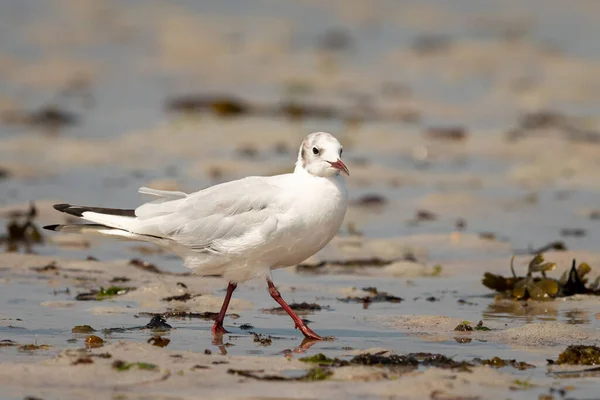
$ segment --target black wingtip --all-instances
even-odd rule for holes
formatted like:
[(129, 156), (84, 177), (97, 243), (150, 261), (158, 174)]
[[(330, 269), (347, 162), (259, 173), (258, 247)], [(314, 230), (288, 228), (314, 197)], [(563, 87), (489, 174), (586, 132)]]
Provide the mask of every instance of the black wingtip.
[(74, 206), (69, 204), (63, 203), (59, 204), (55, 204), (53, 207), (57, 210), (74, 216), (81, 217), (83, 216), (82, 212), (87, 210), (86, 209), (82, 207)]
[(63, 212), (70, 207), (70, 204), (62, 203), (61, 204), (57, 204), (53, 205), (53, 208), (59, 211)]
[(43, 229), (54, 231), (58, 231), (61, 226), (61, 225), (56, 224), (54, 225), (48, 225), (43, 227)]

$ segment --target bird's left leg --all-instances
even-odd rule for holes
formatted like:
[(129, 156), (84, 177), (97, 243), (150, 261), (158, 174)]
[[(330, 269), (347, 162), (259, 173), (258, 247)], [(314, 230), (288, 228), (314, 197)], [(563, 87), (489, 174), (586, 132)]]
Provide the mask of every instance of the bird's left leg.
[(223, 323), (226, 313), (228, 307), (233, 293), (237, 286), (237, 283), (233, 282), (229, 282), (227, 289), (226, 295), (224, 300), (220, 311), (213, 325), (212, 330), (213, 335), (222, 335), (228, 333), (223, 326)]
[(295, 323), (295, 328), (299, 329), (303, 333), (305, 337), (315, 340), (322, 340), (324, 339), (310, 329), (302, 320), (291, 308), (285, 301), (281, 296), (279, 292), (275, 287), (272, 281), (268, 277), (267, 279), (269, 292), (272, 297), (288, 314), (292, 318)]

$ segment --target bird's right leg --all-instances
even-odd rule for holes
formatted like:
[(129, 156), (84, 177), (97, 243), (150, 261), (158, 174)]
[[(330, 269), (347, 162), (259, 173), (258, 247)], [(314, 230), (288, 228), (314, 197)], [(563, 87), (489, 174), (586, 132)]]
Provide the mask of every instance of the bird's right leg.
[(222, 334), (228, 333), (223, 326), (223, 323), (226, 313), (228, 307), (233, 293), (237, 286), (237, 283), (233, 282), (229, 282), (227, 289), (226, 295), (224, 300), (220, 311), (216, 319), (212, 328), (212, 332), (214, 336), (220, 335), (224, 335)]
[(306, 324), (291, 308), (285, 301), (281, 296), (279, 291), (276, 288), (271, 280), (267, 278), (268, 288), (269, 292), (273, 299), (285, 310), (295, 323), (295, 328), (300, 330), (306, 338), (313, 340), (325, 340), (309, 328)]

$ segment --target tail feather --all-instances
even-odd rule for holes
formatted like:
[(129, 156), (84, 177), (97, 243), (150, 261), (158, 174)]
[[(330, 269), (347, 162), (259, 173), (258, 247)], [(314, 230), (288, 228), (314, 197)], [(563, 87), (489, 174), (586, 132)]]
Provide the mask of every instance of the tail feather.
[(121, 229), (114, 228), (100, 224), (69, 224), (65, 225), (53, 225), (43, 226), (44, 229), (58, 232), (78, 234), (88, 234), (114, 237), (118, 239), (140, 241), (155, 241), (159, 238), (134, 233)]
[(135, 217), (135, 209), (121, 209), (109, 208), (97, 207), (81, 206), (66, 204), (62, 204), (57, 204), (53, 206), (56, 210), (75, 216), (80, 217), (84, 217), (83, 213), (87, 212), (91, 212), (100, 214), (120, 216), (129, 217)]
[(88, 220), (97, 224), (113, 228), (121, 229), (126, 231), (135, 230), (138, 224), (138, 221), (135, 214), (135, 210), (131, 209), (120, 209), (97, 207), (81, 206), (66, 204), (56, 204), (54, 208), (61, 212)]

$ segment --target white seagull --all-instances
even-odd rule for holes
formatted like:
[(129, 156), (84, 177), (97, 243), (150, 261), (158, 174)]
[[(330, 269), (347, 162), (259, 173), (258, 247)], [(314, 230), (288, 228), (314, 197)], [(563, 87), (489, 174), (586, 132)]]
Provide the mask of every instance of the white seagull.
[(299, 330), (309, 339), (321, 340), (286, 303), (272, 282), (271, 270), (296, 265), (319, 251), (335, 236), (343, 221), (347, 207), (347, 192), (341, 172), (349, 176), (349, 171), (342, 161), (342, 146), (333, 135), (323, 132), (308, 134), (301, 145), (293, 173), (266, 177), (254, 176), (220, 184), (189, 194), (177, 191), (164, 191), (142, 187), (140, 193), (156, 196), (157, 200), (143, 204), (135, 209), (118, 209), (58, 204), (54, 206), (56, 210), (88, 220), (94, 224), (50, 225), (46, 229), (71, 233), (94, 233), (127, 240), (151, 242), (170, 250), (183, 258), (185, 266), (198, 275), (222, 275), (229, 283), (223, 304), (212, 328), (213, 335), (228, 333), (222, 325), (230, 299), (238, 283), (258, 277), (266, 278), (270, 295), (290, 316)]

